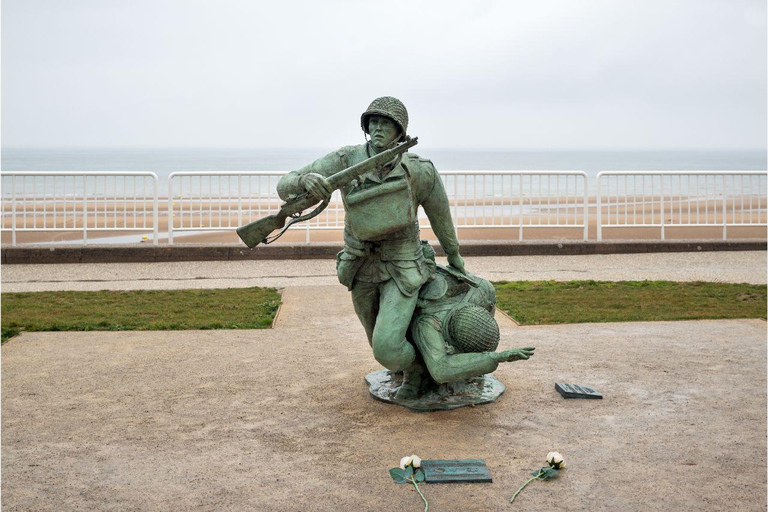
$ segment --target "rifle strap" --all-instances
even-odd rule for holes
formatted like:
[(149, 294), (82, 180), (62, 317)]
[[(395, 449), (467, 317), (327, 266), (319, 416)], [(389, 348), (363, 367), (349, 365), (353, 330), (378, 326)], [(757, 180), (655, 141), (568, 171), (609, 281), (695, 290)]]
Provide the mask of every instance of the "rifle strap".
[(320, 205), (311, 212), (305, 215), (292, 215), (291, 218), (281, 230), (278, 234), (272, 236), (266, 237), (262, 243), (265, 244), (269, 244), (275, 241), (282, 236), (283, 233), (294, 224), (308, 220), (318, 215), (329, 206), (330, 198), (324, 200)]

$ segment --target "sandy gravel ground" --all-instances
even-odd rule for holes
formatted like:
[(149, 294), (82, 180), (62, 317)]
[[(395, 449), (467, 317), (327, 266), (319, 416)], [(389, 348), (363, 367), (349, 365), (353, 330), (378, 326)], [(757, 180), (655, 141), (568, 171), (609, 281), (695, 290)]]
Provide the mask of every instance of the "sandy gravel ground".
[[(495, 373), (508, 389), (496, 404), (436, 413), (416, 413), (371, 399), (363, 382), (365, 373), (378, 369), (343, 286), (287, 287), (276, 329), (259, 331), (116, 332), (22, 334), (2, 347), (2, 485), (4, 510), (278, 510), (283, 511), (420, 510), (420, 498), (410, 487), (394, 485), (387, 473), (403, 455), (416, 453), (425, 458), (485, 458), (495, 481), (491, 484), (424, 485), (431, 511), (490, 510), (766, 510), (766, 323), (754, 320), (604, 324), (503, 328), (501, 347), (534, 345), (538, 351), (532, 360), (503, 366)], [(508, 498), (552, 449), (563, 453), (569, 465), (557, 480), (531, 484), (511, 507)], [(553, 390), (556, 381), (593, 385), (606, 395), (603, 401), (564, 400)]]
[[(259, 286), (276, 287), (337, 284), (334, 260), (253, 260), (249, 261), (204, 261), (200, 262), (7, 265), (2, 265), (2, 292), (57, 290), (229, 288)], [(644, 280), (706, 281), (766, 284), (766, 251), (722, 252), (545, 256), (481, 257), (466, 258), (466, 265), (472, 272), (491, 280)]]

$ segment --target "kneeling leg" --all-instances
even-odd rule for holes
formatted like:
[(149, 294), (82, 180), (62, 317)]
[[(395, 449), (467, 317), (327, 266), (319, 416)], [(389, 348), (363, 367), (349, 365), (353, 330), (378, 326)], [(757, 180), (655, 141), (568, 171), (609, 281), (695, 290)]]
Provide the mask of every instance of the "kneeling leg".
[(416, 353), (414, 348), (406, 338), (406, 332), (410, 323), (418, 299), (416, 295), (409, 297), (402, 294), (394, 281), (390, 279), (381, 285), (378, 313), (373, 331), (372, 342), (374, 356), (379, 363), (392, 371), (400, 371), (409, 370), (416, 360)]

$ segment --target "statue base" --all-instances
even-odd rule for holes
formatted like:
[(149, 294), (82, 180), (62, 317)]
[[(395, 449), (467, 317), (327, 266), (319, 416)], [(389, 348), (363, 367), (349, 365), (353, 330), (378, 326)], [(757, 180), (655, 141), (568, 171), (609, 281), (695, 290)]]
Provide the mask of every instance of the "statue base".
[(395, 398), (395, 394), (402, 383), (402, 374), (395, 373), (388, 370), (378, 370), (367, 375), (365, 379), (369, 386), (369, 392), (376, 399), (384, 402), (402, 406), (415, 411), (430, 411), (449, 410), (467, 406), (484, 404), (494, 402), (505, 390), (505, 386), (497, 379), (489, 374), (471, 378), (465, 381), (442, 384), (429, 390), (418, 398), (403, 400)]

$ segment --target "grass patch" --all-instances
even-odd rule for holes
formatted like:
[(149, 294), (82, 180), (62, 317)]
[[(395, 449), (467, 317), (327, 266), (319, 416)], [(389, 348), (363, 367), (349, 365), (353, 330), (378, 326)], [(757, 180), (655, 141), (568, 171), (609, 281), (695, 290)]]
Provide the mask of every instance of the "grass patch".
[(129, 291), (2, 293), (2, 342), (21, 331), (103, 331), (148, 330), (227, 329), (261, 329), (270, 327), (280, 303), (280, 296), (274, 289), (252, 288), (236, 289), (190, 290), (149, 290)]
[(553, 281), (524, 281), (510, 282), (502, 281), (494, 283), (497, 294), (497, 306), (520, 323), (526, 325), (597, 322), (651, 321), (739, 318), (766, 318), (766, 285), (697, 282), (641, 281), (610, 282), (582, 281), (557, 282)]

